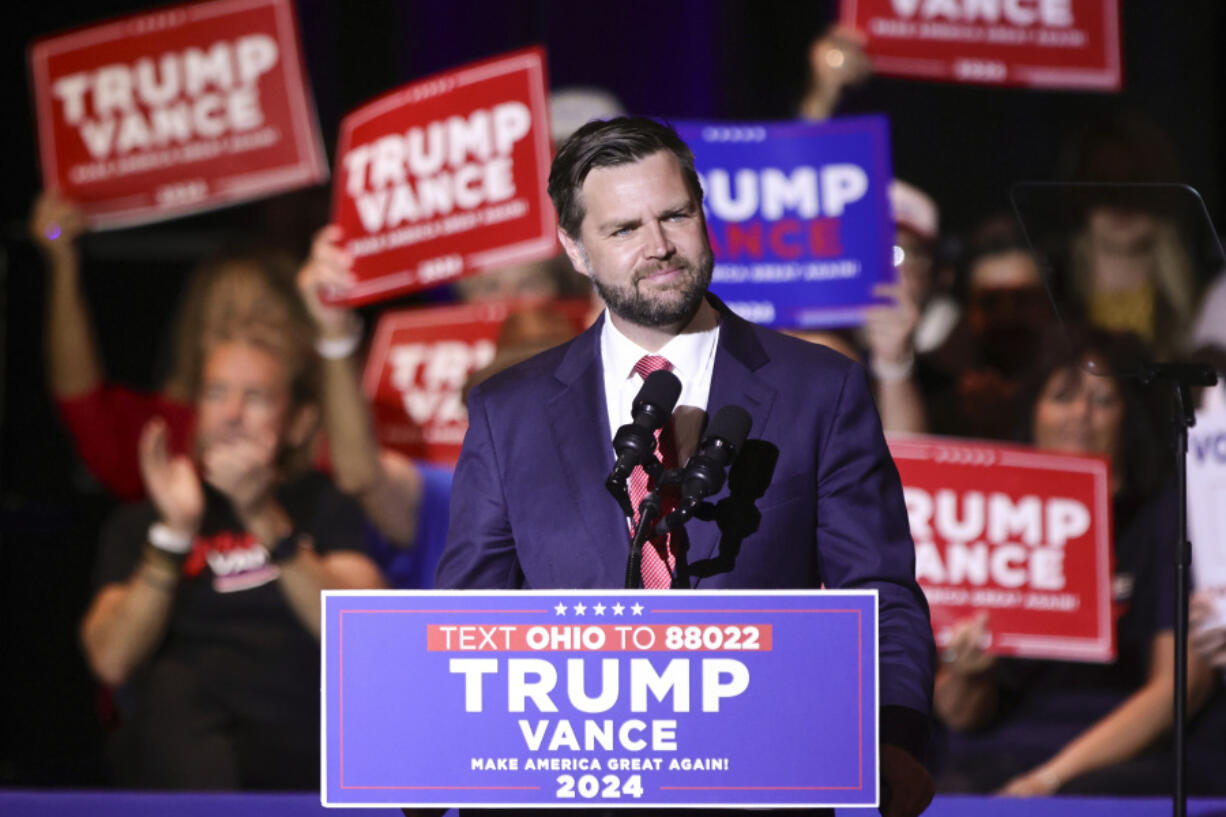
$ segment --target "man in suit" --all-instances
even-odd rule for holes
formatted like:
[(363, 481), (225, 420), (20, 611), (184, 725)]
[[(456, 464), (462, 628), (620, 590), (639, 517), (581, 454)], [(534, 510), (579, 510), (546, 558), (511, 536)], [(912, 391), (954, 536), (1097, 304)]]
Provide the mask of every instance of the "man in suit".
[(670, 368), (684, 387), (661, 448), (673, 447), (680, 464), (696, 449), (705, 414), (732, 403), (745, 407), (753, 418), (750, 435), (708, 520), (692, 520), (686, 532), (644, 548), (644, 585), (680, 588), (874, 588), (879, 592), (882, 766), (887, 789), (884, 814), (919, 814), (931, 798), (931, 783), (919, 762), (926, 741), (931, 692), (933, 644), (926, 603), (914, 579), (914, 552), (900, 486), (861, 367), (827, 349), (740, 320), (707, 292), (713, 265), (692, 154), (672, 129), (648, 119), (624, 118), (587, 124), (559, 149), (548, 187), (559, 215), (559, 238), (576, 269), (591, 278), (608, 309), (590, 330), (477, 386), (469, 396), (470, 425), (455, 475), (449, 536), (435, 582), (439, 588), (622, 588), (629, 542), (626, 519), (603, 485), (613, 464), (612, 431), (630, 420), (630, 405), (649, 369)]

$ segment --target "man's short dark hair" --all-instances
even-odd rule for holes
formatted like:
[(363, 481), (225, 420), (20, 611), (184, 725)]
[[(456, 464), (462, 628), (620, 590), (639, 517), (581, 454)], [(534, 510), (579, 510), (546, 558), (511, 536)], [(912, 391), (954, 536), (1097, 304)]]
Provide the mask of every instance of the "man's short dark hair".
[(679, 162), (683, 176), (696, 201), (701, 205), (703, 193), (694, 165), (694, 158), (690, 149), (671, 126), (645, 117), (621, 117), (603, 121), (592, 121), (579, 128), (559, 149), (552, 165), (548, 185), (548, 190), (558, 215), (560, 226), (569, 236), (578, 237), (585, 210), (581, 195), (581, 189), (588, 175), (594, 168), (611, 167), (634, 163), (663, 150), (671, 152)]

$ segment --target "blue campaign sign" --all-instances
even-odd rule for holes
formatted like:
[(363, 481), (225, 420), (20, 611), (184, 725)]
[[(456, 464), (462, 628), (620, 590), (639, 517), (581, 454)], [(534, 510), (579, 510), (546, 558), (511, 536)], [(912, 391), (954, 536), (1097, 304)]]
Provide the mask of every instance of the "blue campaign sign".
[(894, 232), (887, 192), (892, 176), (887, 118), (880, 116), (864, 116), (817, 123), (680, 123), (675, 128), (692, 149), (705, 192), (705, 209), (716, 262), (712, 288), (736, 313), (760, 324), (784, 328), (819, 328), (858, 325), (865, 307), (884, 302), (872, 294), (873, 286), (898, 279), (892, 263)]
[(875, 591), (748, 591), (696, 592), (638, 591), (331, 591), (323, 593), (323, 805), (576, 807), (581, 806), (870, 806), (878, 803), (877, 710), (877, 601)]

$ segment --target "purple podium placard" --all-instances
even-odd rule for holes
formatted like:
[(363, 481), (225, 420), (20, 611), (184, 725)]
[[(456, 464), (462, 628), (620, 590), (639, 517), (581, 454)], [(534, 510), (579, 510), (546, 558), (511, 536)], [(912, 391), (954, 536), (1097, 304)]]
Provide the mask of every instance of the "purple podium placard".
[(715, 261), (712, 288), (737, 314), (756, 323), (781, 328), (818, 329), (862, 324), (864, 308), (887, 302), (873, 294), (874, 285), (898, 280), (893, 264), (894, 228), (887, 192), (892, 177), (888, 120), (882, 116), (861, 116), (819, 122), (677, 122), (677, 131), (692, 149), (705, 192), (704, 208)]
[(878, 804), (877, 600), (875, 591), (577, 591), (331, 591), (323, 593), (323, 678), (322, 801), (325, 806), (637, 807), (662, 806), (718, 807), (871, 806)]

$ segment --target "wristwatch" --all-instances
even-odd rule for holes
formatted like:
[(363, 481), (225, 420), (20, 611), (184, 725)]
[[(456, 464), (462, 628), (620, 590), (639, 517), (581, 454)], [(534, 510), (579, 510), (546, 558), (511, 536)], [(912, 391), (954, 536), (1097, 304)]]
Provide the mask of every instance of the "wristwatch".
[(266, 547), (271, 563), (276, 564), (282, 564), (294, 558), (301, 551), (302, 534), (295, 530), (278, 540), (270, 547)]

